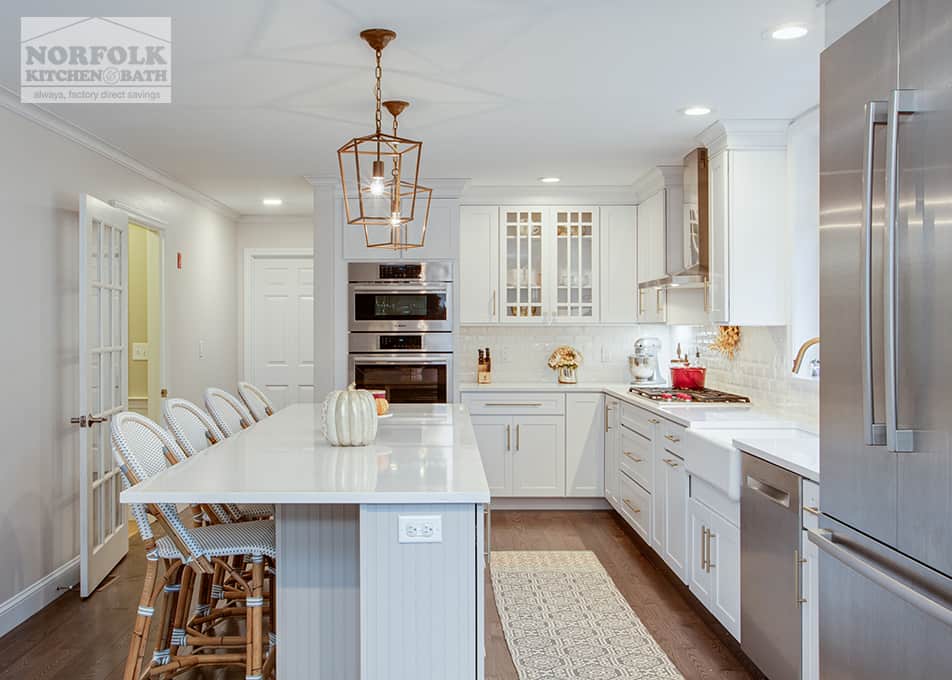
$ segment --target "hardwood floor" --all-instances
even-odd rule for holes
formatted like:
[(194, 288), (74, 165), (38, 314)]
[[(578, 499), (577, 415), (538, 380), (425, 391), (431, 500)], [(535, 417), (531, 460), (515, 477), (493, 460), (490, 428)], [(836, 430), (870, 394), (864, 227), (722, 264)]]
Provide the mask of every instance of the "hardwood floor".
[[(493, 513), (492, 540), (494, 550), (591, 550), (597, 555), (626, 599), (687, 680), (734, 679), (760, 677), (745, 668), (745, 661), (719, 635), (712, 617), (692, 606), (680, 587), (646, 555), (647, 551), (611, 511), (500, 511)], [(74, 591), (68, 593), (0, 640), (0, 680), (120, 680), (144, 568), (141, 546), (135, 541), (129, 555), (114, 571), (112, 581), (84, 603)], [(498, 617), (491, 589), (487, 587), (486, 611), (487, 627), (486, 680), (517, 680)], [(179, 676), (186, 680), (238, 680), (245, 676), (241, 669), (226, 671), (197, 671)]]

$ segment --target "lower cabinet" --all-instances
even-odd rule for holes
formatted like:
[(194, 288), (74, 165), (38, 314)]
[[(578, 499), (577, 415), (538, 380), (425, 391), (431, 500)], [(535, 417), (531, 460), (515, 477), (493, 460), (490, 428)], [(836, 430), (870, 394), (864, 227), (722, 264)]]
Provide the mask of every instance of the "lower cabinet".
[(687, 510), (689, 481), (681, 458), (663, 447), (659, 447), (659, 451), (655, 458), (654, 515), (653, 546), (672, 570), (686, 583), (687, 538), (688, 526)]
[(632, 527), (646, 542), (650, 543), (651, 511), (651, 494), (634, 481), (622, 471), (619, 475), (619, 512), (629, 523)]
[(609, 429), (603, 394), (598, 393), (568, 393), (566, 397), (566, 413), (565, 456), (566, 464), (565, 495), (579, 497), (603, 497), (605, 493), (603, 460), (605, 447), (605, 438)]
[(491, 494), (495, 496), (563, 496), (565, 492), (565, 440), (564, 417), (560, 415), (518, 416), (487, 416), (472, 416), (473, 426), (485, 469)]
[(735, 639), (740, 640), (740, 535), (739, 528), (694, 498), (690, 498), (688, 506), (690, 533), (688, 537), (688, 584), (694, 594), (730, 633)]
[(606, 397), (605, 404), (605, 415), (606, 429), (604, 447), (604, 458), (603, 465), (605, 498), (614, 508), (618, 509), (618, 474), (619, 426), (620, 403), (616, 398)]

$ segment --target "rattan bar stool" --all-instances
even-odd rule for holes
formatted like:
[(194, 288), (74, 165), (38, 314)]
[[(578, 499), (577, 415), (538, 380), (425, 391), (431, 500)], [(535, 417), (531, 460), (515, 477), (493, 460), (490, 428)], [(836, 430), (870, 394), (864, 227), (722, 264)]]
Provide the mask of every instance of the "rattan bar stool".
[[(170, 398), (165, 400), (162, 410), (165, 421), (177, 442), (188, 457), (194, 455), (225, 438), (219, 428), (209, 415), (194, 403), (180, 398)], [(222, 504), (212, 507), (219, 522), (244, 521), (255, 519), (267, 519), (274, 515), (274, 506), (263, 504)]]
[(219, 388), (207, 388), (204, 394), (205, 405), (208, 412), (212, 417), (220, 430), (225, 437), (230, 437), (245, 429), (250, 428), (255, 421), (244, 405), (238, 398), (226, 391)]
[[(274, 673), (274, 609), (266, 606), (264, 587), (267, 562), (273, 563), (275, 555), (275, 530), (273, 520), (210, 525), (190, 529), (180, 518), (174, 504), (133, 505), (132, 510), (146, 547), (147, 568), (123, 680), (139, 680), (145, 677), (170, 677), (190, 668), (202, 666), (244, 666), (247, 680), (262, 680)], [(124, 485), (133, 486), (183, 460), (185, 456), (171, 435), (159, 425), (139, 414), (124, 412), (113, 417), (111, 422), (112, 450), (121, 470)], [(207, 615), (187, 618), (196, 575), (214, 575), (217, 569), (226, 574), (237, 591), (225, 607), (216, 608)], [(245, 635), (215, 636), (211, 624), (236, 616), (245, 618)], [(158, 639), (149, 666), (143, 668), (147, 642), (160, 594), (163, 601), (157, 629)], [(148, 514), (152, 514), (165, 529), (165, 535), (156, 539), (149, 524)], [(266, 653), (264, 616), (267, 607), (271, 625), (270, 644)], [(240, 607), (233, 604), (240, 598)]]
[(264, 393), (256, 386), (247, 382), (238, 382), (238, 393), (244, 403), (254, 418), (257, 423), (274, 414), (273, 404)]

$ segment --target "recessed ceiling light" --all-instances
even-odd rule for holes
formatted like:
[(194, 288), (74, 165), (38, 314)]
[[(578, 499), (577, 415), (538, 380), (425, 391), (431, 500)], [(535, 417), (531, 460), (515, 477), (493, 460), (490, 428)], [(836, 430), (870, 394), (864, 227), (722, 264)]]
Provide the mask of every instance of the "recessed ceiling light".
[(802, 38), (808, 34), (808, 28), (801, 24), (788, 24), (776, 28), (770, 31), (770, 37), (776, 40), (790, 40)]
[(280, 198), (262, 198), (262, 204), (268, 206), (279, 206), (283, 204), (283, 200)]
[(691, 116), (700, 116), (707, 115), (711, 113), (711, 109), (709, 107), (698, 105), (694, 105), (696, 106), (691, 106), (684, 109), (683, 110), (684, 115)]
[(561, 181), (559, 177), (550, 176), (548, 177), (539, 177), (539, 181), (543, 183), (557, 183)]

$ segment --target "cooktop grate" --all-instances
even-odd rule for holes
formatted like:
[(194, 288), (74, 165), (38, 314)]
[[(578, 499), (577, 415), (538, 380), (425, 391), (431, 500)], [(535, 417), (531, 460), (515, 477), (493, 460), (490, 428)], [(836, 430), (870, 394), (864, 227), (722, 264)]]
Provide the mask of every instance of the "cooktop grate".
[(748, 397), (711, 389), (685, 389), (641, 387), (633, 386), (628, 389), (632, 393), (654, 401), (694, 403), (751, 403)]

